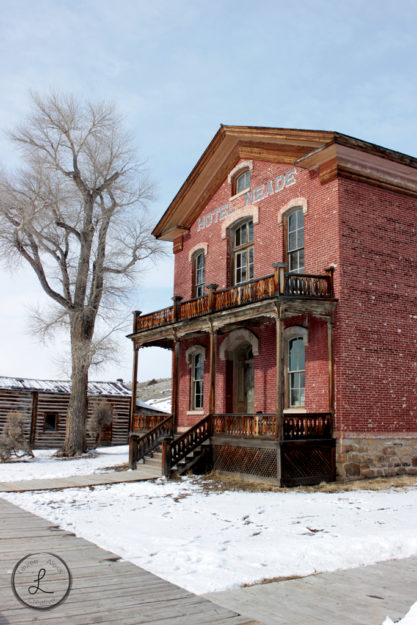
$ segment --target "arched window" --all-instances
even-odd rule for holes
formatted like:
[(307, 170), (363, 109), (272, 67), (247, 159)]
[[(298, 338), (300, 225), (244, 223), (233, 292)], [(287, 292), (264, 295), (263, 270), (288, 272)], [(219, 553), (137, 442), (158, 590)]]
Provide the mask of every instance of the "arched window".
[(288, 342), (288, 381), (287, 385), (288, 391), (288, 407), (301, 407), (305, 405), (305, 344), (303, 336), (299, 336), (290, 339)]
[(254, 240), (253, 220), (251, 219), (240, 224), (234, 228), (232, 232), (233, 258), (233, 282), (235, 285), (242, 284), (254, 278), (254, 248), (253, 244)]
[(193, 273), (192, 271), (193, 278), (192, 293), (192, 297), (196, 298), (203, 297), (204, 293), (205, 285), (205, 255), (203, 250), (197, 250), (193, 255), (192, 262), (193, 260)]
[(191, 361), (191, 410), (203, 410), (203, 393), (204, 371), (204, 357), (200, 350), (192, 354)]
[(298, 207), (289, 213), (286, 218), (287, 230), (287, 251), (286, 249), (287, 255), (288, 271), (291, 273), (304, 273), (304, 215), (302, 207)]
[(232, 195), (236, 195), (245, 191), (250, 188), (250, 171), (251, 170), (247, 169), (237, 175), (236, 175), (232, 182)]

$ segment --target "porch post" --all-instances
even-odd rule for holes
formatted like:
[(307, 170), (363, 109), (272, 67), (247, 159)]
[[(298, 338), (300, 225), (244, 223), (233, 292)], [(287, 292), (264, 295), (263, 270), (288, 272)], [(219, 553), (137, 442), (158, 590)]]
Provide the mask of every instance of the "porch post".
[(179, 348), (180, 342), (175, 336), (172, 357), (172, 406), (171, 410), (173, 418), (173, 422), (174, 432), (178, 431), (177, 430), (178, 422), (178, 375), (179, 353)]
[(134, 413), (136, 405), (137, 389), (138, 360), (139, 346), (134, 344), (133, 372), (132, 373), (132, 387), (131, 400), (130, 411), (129, 428), (129, 432), (133, 432), (134, 418)]
[(334, 369), (334, 325), (333, 314), (327, 321), (328, 337), (328, 350), (329, 372), (329, 410), (332, 416), (332, 420), (333, 422), (334, 410)]
[(130, 435), (133, 431), (134, 421), (134, 413), (136, 405), (137, 387), (138, 358), (139, 347), (134, 343), (133, 373), (132, 371), (132, 387), (130, 408), (129, 423), (129, 466), (133, 467), (134, 461), (134, 456), (133, 443)]
[(209, 332), (210, 341), (209, 364), (209, 414), (215, 414), (215, 388), (216, 366), (216, 334), (212, 327)]
[(283, 332), (281, 314), (281, 308), (279, 304), (277, 305), (276, 324), (276, 413), (277, 417), (276, 436), (278, 440), (283, 440), (283, 394), (284, 390), (283, 379)]

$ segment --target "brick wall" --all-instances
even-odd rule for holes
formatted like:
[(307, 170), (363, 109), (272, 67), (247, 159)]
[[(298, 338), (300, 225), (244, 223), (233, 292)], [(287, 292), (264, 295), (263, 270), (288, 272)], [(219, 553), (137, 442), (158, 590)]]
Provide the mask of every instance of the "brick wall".
[[(254, 203), (259, 209), (259, 223), (254, 226), (255, 252), (254, 277), (258, 278), (272, 273), (272, 263), (283, 260), (283, 226), (278, 224), (278, 212), (295, 198), (307, 198), (307, 212), (305, 216), (305, 261), (306, 273), (322, 273), (329, 264), (338, 262), (338, 216), (337, 209), (338, 189), (336, 181), (321, 186), (316, 173), (286, 165), (255, 161), (251, 178), (251, 190), (256, 189), (263, 185), (266, 193), (268, 182), (292, 170), (295, 183)], [(212, 215), (211, 226), (198, 229), (199, 220), (195, 221), (189, 233), (183, 237), (183, 250), (175, 255), (174, 294), (183, 296), (185, 300), (190, 299), (192, 294), (192, 273), (189, 253), (198, 243), (207, 243), (206, 272), (206, 284), (215, 283), (224, 288), (230, 285), (230, 267), (228, 243), (227, 237), (223, 239), (221, 233), (223, 221), (219, 212), (213, 214), (215, 210), (227, 204), (231, 196), (231, 185), (226, 179), (202, 212), (199, 219)], [(244, 194), (230, 203), (238, 220), (240, 212), (245, 204)]]
[[(303, 198), (308, 202), (305, 217), (305, 272), (322, 274), (327, 266), (335, 264), (334, 285), (338, 302), (335, 315), (334, 346), (335, 374), (335, 418), (336, 434), (366, 436), (417, 432), (417, 331), (416, 278), (417, 272), (416, 199), (341, 178), (322, 185), (316, 173), (296, 168), (294, 174), (295, 183), (254, 203), (258, 209), (259, 223), (254, 226), (255, 248), (254, 278), (270, 274), (272, 263), (283, 260), (283, 227), (277, 215), (294, 198)], [(200, 243), (207, 243), (206, 284), (216, 282), (220, 289), (230, 285), (228, 238), (222, 238), (222, 222), (220, 208), (230, 202), (231, 184), (225, 179), (198, 219), (211, 216), (211, 225), (199, 229), (197, 220), (183, 240), (183, 250), (175, 255), (175, 293), (189, 300), (192, 292), (190, 250)], [(309, 317), (309, 344), (306, 350), (306, 408), (310, 411), (326, 411), (328, 407), (328, 375), (327, 326), (324, 321)], [(275, 329), (273, 323), (252, 330), (260, 337), (261, 355), (255, 358), (255, 410), (275, 412)], [(292, 169), (291, 165), (254, 161), (250, 189), (256, 189)], [(183, 352), (191, 343), (184, 340), (180, 363), (179, 415), (184, 415), (189, 407), (189, 368)], [(216, 411), (225, 412), (225, 361), (217, 360)], [(197, 341), (207, 347), (205, 367), (205, 415), (208, 410), (208, 340), (204, 338)], [(244, 195), (231, 202), (237, 219), (245, 203)], [(299, 323), (295, 318), (288, 323)]]
[(417, 326), (416, 287), (417, 265), (416, 216), (417, 200), (412, 198), (352, 181), (342, 180), (339, 182), (341, 251), (340, 257), (341, 285), (340, 298), (337, 308), (335, 337), (336, 385), (336, 428), (347, 436), (353, 433), (368, 434), (417, 432), (417, 390), (416, 385), (417, 363)]
[[(209, 406), (209, 343), (207, 335), (202, 337), (180, 341), (181, 345), (179, 361), (178, 392), (178, 403), (179, 427), (189, 427), (208, 414)], [(329, 407), (328, 380), (327, 323), (322, 320), (316, 319), (308, 315), (287, 320), (286, 326), (297, 325), (302, 325), (308, 328), (309, 334), (308, 344), (306, 348), (306, 410), (310, 412), (327, 412)], [(247, 327), (259, 339), (259, 355), (254, 357), (255, 412), (276, 413), (276, 353), (275, 320), (260, 327)], [(194, 345), (203, 345), (206, 350), (206, 357), (204, 365), (204, 410), (197, 414), (191, 414), (190, 407), (190, 398), (191, 374), (190, 367), (186, 359), (186, 350)], [(216, 413), (222, 413), (227, 412), (226, 392), (231, 390), (227, 389), (226, 368), (226, 360), (222, 360), (219, 356), (221, 343), (226, 339), (227, 334), (217, 337), (216, 390)]]

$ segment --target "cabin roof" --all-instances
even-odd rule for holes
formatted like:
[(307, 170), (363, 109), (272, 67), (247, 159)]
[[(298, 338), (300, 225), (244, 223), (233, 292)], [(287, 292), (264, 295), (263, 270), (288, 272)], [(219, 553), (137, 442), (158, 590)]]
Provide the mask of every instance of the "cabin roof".
[[(0, 376), (0, 390), (17, 390), (31, 392), (36, 391), (44, 393), (59, 394), (70, 394), (71, 390), (71, 382), (59, 380), (46, 380), (8, 377)], [(130, 389), (121, 382), (103, 381), (90, 381), (88, 384), (88, 394), (92, 396), (125, 396), (127, 397), (131, 395)]]

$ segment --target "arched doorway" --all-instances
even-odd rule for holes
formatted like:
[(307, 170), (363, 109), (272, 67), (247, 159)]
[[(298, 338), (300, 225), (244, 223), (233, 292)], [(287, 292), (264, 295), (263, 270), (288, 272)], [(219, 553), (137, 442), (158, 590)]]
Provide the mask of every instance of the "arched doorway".
[(241, 413), (250, 414), (254, 413), (254, 360), (252, 348), (249, 344), (245, 343), (236, 348), (233, 354), (233, 413)]
[(253, 414), (255, 405), (254, 378), (254, 357), (259, 354), (259, 340), (255, 333), (244, 328), (231, 331), (221, 343), (219, 353), (220, 360), (225, 360), (225, 412), (229, 414), (233, 413), (238, 414)]

